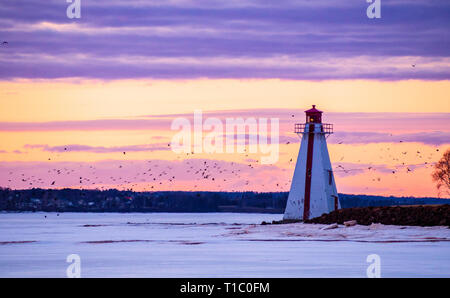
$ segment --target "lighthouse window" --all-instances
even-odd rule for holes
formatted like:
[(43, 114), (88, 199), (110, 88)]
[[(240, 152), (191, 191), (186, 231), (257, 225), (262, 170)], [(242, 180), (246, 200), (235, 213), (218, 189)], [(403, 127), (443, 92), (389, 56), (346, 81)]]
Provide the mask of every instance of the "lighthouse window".
[(330, 170), (328, 170), (329, 176), (329, 185), (333, 184), (332, 183), (332, 171)]

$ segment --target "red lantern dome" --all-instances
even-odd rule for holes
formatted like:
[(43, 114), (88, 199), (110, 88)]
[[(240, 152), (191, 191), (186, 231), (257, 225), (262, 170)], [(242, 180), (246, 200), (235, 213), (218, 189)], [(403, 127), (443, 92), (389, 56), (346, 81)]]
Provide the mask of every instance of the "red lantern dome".
[(322, 123), (322, 114), (323, 112), (315, 108), (315, 105), (312, 105), (312, 109), (305, 111), (306, 115), (306, 123)]

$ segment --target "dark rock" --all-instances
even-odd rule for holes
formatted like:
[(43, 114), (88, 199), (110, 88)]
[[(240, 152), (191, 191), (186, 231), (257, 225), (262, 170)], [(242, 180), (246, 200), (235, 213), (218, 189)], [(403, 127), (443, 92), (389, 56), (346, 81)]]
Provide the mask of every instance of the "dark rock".
[(443, 226), (450, 226), (450, 204), (443, 204), (445, 205), (405, 206), (375, 207), (355, 208), (349, 208), (337, 210), (327, 214), (323, 214), (322, 216), (305, 221), (305, 223), (309, 223), (330, 224), (335, 223), (342, 224), (347, 221), (355, 220), (362, 225), (370, 225), (373, 223), (379, 223), (387, 225), (418, 226), (434, 226), (438, 225)]

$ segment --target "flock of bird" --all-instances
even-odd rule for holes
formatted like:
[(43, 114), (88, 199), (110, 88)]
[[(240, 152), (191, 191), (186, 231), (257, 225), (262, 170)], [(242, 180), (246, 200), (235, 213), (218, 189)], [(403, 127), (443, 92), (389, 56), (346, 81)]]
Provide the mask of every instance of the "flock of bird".
[[(194, 190), (214, 189), (220, 191), (226, 191), (237, 189), (253, 189), (262, 187), (270, 191), (285, 191), (289, 189), (291, 181), (289, 172), (286, 168), (282, 169), (285, 175), (279, 175), (278, 168), (273, 168), (277, 174), (271, 177), (265, 175), (264, 183), (258, 175), (258, 160), (248, 158), (249, 154), (245, 152), (245, 162), (229, 162), (213, 160), (207, 160), (195, 157), (194, 152), (188, 153), (184, 157), (179, 155), (177, 162), (168, 165), (163, 161), (152, 160), (137, 162), (133, 160), (127, 160), (127, 152), (121, 152), (123, 159), (110, 164), (107, 168), (97, 165), (80, 164), (76, 169), (67, 167), (48, 169), (47, 174), (51, 179), (46, 179), (32, 175), (28, 176), (23, 173), (9, 172), (8, 186), (17, 185), (18, 179), (21, 186), (30, 188), (37, 187), (54, 187), (58, 188), (71, 187), (104, 189), (115, 188), (125, 190), (136, 189), (145, 191), (164, 190), (177, 190), (180, 186), (187, 185)], [(337, 174), (347, 174), (356, 171), (374, 173), (372, 181), (381, 182), (380, 174), (391, 173), (395, 175), (403, 171), (407, 173), (413, 172), (416, 168), (433, 166), (436, 156), (432, 153), (425, 155), (419, 150), (412, 152), (402, 151), (400, 156), (395, 156), (391, 147), (379, 149), (386, 164), (386, 158), (392, 161), (395, 165), (390, 167), (383, 165), (377, 166), (370, 164), (362, 164), (361, 159), (357, 161), (364, 166), (356, 168), (347, 168), (342, 155), (333, 170)], [(412, 154), (415, 160), (424, 160), (420, 163), (409, 164), (401, 160)], [(292, 164), (295, 158), (291, 157), (287, 163)], [(64, 152), (70, 152), (70, 147), (64, 148)], [(336, 144), (345, 144), (345, 140), (341, 140)], [(56, 159), (53, 157), (48, 157), (49, 162)], [(115, 171), (110, 168), (114, 163)], [(286, 141), (286, 145), (292, 144)], [(437, 153), (440, 149), (434, 149)]]
[[(423, 156), (422, 152), (418, 150), (409, 154), (410, 155), (415, 154), (414, 158), (424, 160), (420, 163), (408, 164), (399, 158), (394, 156), (390, 153), (384, 156), (378, 157), (383, 160), (386, 156), (390, 160), (398, 163), (391, 167), (381, 165), (383, 166), (369, 166), (362, 168), (354, 168), (348, 169), (341, 165), (337, 165), (334, 171), (348, 173), (352, 171), (360, 171), (364, 170), (373, 171), (380, 170), (385, 172), (389, 171), (393, 174), (395, 174), (401, 170), (404, 169), (406, 173), (413, 172), (415, 168), (419, 167), (423, 167), (427, 168), (434, 165), (436, 163), (431, 161), (435, 159), (435, 157), (433, 153), (428, 154), (428, 156)], [(408, 153), (408, 151), (402, 151), (400, 155), (404, 156), (408, 155)], [(434, 151), (439, 152), (439, 148), (436, 148)], [(388, 147), (386, 151), (390, 151), (391, 148)], [(341, 157), (340, 161), (343, 161), (344, 157)], [(383, 151), (382, 147), (379, 151)], [(360, 160), (357, 161), (360, 162)]]
[[(229, 182), (243, 181), (242, 184), (247, 186), (251, 184), (250, 175), (244, 172), (244, 165), (233, 162), (220, 162), (212, 160), (190, 159), (183, 160), (182, 170), (184, 174), (177, 170), (179, 166), (158, 164), (159, 161), (146, 160), (146, 166), (142, 163), (136, 165), (136, 161), (125, 161), (116, 166), (119, 171), (124, 170), (124, 174), (114, 175), (108, 175), (106, 174), (114, 172), (98, 166), (81, 164), (77, 170), (66, 167), (60, 168), (53, 168), (47, 171), (48, 176), (52, 177), (51, 182), (33, 175), (27, 176), (23, 173), (19, 175), (20, 180), (23, 184), (27, 184), (29, 188), (49, 185), (52, 187), (58, 187), (58, 181), (63, 181), (62, 184), (76, 180), (79, 184), (81, 188), (89, 188), (89, 186), (101, 189), (113, 188), (124, 189), (132, 189), (135, 187), (145, 190), (151, 191), (160, 187), (165, 189), (175, 184), (178, 175), (185, 182), (187, 180), (195, 183), (192, 187), (200, 190), (206, 181), (213, 182), (220, 189), (222, 184)], [(254, 164), (250, 163), (245, 166), (247, 169), (255, 169)], [(9, 175), (13, 177), (15, 173), (10, 170)], [(7, 181), (12, 184), (12, 178)], [(85, 173), (80, 176), (81, 172)], [(180, 174), (173, 174), (177, 172)]]

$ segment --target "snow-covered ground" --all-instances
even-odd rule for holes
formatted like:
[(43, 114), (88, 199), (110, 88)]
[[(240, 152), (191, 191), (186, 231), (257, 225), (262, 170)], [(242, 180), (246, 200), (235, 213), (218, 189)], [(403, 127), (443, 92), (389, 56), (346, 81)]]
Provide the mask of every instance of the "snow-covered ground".
[(378, 254), (381, 258), (381, 277), (450, 277), (450, 229), (443, 227), (404, 227), (379, 225), (344, 227), (328, 230), (321, 230), (325, 225), (296, 224), (282, 225), (258, 225), (263, 221), (280, 220), (282, 216), (270, 214), (195, 213), (153, 213), (147, 214), (87, 213), (0, 213), (0, 277), (65, 277), (67, 266), (66, 257), (71, 254), (78, 254), (81, 259), (81, 277), (366, 277), (366, 269), (370, 264), (365, 261), (369, 254)]

